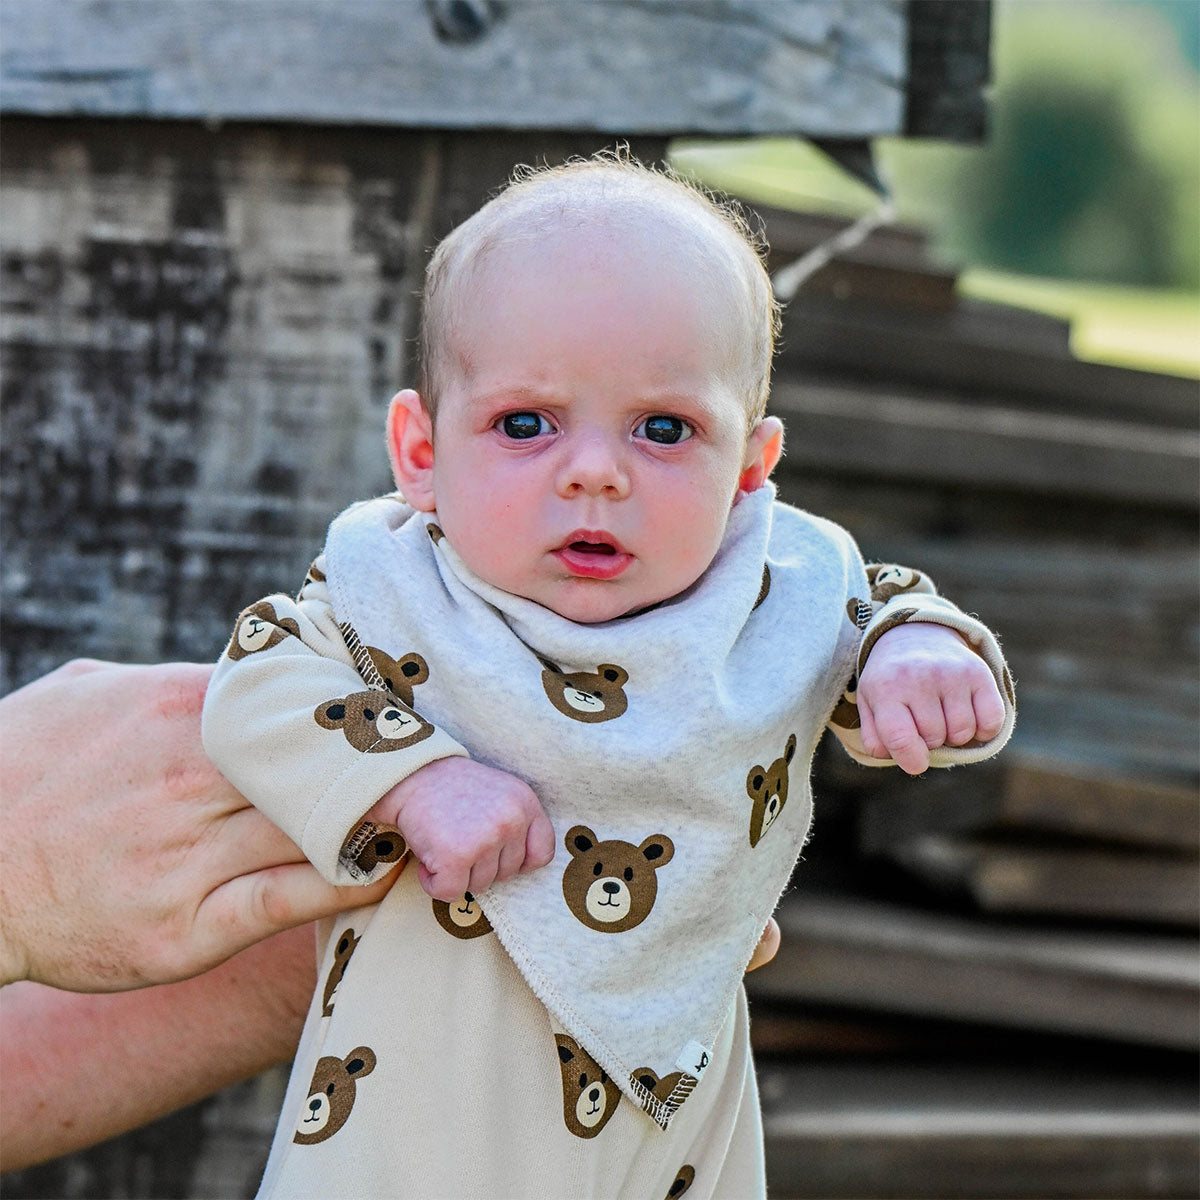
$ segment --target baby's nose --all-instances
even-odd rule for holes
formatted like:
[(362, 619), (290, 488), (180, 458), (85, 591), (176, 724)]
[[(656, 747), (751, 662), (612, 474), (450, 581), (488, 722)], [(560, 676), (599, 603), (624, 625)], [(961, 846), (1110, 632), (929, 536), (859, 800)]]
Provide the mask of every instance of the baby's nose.
[(622, 451), (613, 438), (605, 434), (580, 434), (569, 446), (558, 476), (558, 490), (563, 496), (586, 495), (605, 495), (611, 498), (621, 498), (629, 492), (629, 478)]

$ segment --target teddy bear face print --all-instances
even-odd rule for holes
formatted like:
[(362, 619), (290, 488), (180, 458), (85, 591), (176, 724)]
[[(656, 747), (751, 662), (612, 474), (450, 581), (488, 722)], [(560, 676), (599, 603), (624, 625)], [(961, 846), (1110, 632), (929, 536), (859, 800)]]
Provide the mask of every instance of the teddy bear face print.
[(594, 672), (564, 673), (552, 663), (543, 660), (542, 685), (549, 700), (560, 713), (575, 720), (590, 723), (612, 720), (625, 713), (628, 702), (622, 686), (628, 681), (628, 673), (622, 668), (613, 664), (600, 664)]
[(436, 899), (432, 900), (433, 913), (440, 926), (453, 936), (462, 939), (469, 939), (492, 932), (492, 926), (472, 893), (468, 891), (453, 902), (446, 902)]
[(615, 1112), (620, 1099), (620, 1092), (617, 1086), (588, 1053), (568, 1034), (556, 1034), (555, 1039), (558, 1052), (563, 1090), (564, 1121), (568, 1130), (579, 1138), (594, 1138), (604, 1127)]
[(327, 701), (315, 710), (314, 717), (318, 724), (329, 730), (341, 730), (353, 748), (365, 753), (385, 752), (410, 746), (432, 735), (434, 728), (394, 698), (380, 691), (370, 690)]
[(585, 926), (600, 932), (622, 932), (635, 927), (649, 915), (657, 896), (657, 871), (668, 864), (674, 855), (674, 846), (669, 836), (658, 834), (647, 837), (639, 846), (619, 839), (599, 840), (590, 827), (574, 826), (563, 839), (572, 857), (564, 872), (562, 882), (564, 897), (570, 910)]
[(351, 1114), (357, 1094), (357, 1083), (376, 1068), (376, 1056), (370, 1048), (359, 1045), (343, 1059), (332, 1056), (324, 1056), (318, 1060), (306, 1100), (297, 1123), (293, 1142), (304, 1145), (316, 1144), (334, 1136), (344, 1125)]
[(280, 643), (290, 636), (300, 636), (299, 623), (293, 618), (280, 618), (271, 603), (265, 600), (248, 607), (239, 617), (227, 653), (230, 660), (237, 661), (250, 654), (270, 648)]

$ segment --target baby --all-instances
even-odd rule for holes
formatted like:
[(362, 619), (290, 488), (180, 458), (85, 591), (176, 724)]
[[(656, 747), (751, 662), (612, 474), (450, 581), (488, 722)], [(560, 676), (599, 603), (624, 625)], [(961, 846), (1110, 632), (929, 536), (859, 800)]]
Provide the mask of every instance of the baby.
[(421, 391), (401, 391), (390, 407), (387, 440), (399, 494), (354, 506), (336, 520), (297, 600), (272, 595), (243, 612), (208, 693), (204, 743), (217, 765), (337, 883), (375, 879), (409, 850), (417, 861), (378, 905), (345, 914), (322, 929), (319, 978), (260, 1195), (329, 1197), (751, 1197), (765, 1194), (760, 1126), (741, 976), (808, 834), (810, 757), (828, 725), (858, 761), (913, 771), (986, 757), (1007, 741), (1013, 722), (1012, 687), (994, 638), (909, 569), (865, 566), (849, 535), (832, 523), (777, 503), (768, 478), (782, 451), (782, 424), (765, 413), (777, 314), (758, 248), (735, 213), (668, 175), (608, 157), (525, 173), (437, 247), (426, 276)]

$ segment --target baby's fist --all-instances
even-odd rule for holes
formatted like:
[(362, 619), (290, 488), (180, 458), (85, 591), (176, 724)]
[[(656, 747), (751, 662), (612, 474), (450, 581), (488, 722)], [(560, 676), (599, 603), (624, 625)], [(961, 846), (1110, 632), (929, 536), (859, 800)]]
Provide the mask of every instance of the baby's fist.
[(545, 865), (552, 860), (555, 848), (554, 829), (529, 784), (513, 775), (464, 757), (450, 757), (427, 764), (389, 791), (367, 815), (368, 819), (390, 822), (399, 827), (419, 863), (419, 879), (424, 890), (435, 899), (451, 902), (468, 891), (478, 895), (494, 883)]
[(894, 760), (906, 773), (917, 775), (928, 769), (931, 749), (992, 740), (1004, 724), (1004, 706), (998, 687), (986, 663), (955, 630), (943, 625), (913, 621), (884, 632), (872, 648), (859, 678), (857, 697), (863, 747), (873, 758)]

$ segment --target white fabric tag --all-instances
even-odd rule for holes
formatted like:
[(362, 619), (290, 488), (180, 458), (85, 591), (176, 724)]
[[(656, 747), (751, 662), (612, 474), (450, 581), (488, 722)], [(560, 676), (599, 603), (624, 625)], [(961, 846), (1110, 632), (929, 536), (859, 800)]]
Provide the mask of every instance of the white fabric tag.
[(685, 1045), (675, 1063), (675, 1067), (686, 1075), (692, 1076), (699, 1079), (707, 1068), (711, 1058), (710, 1048), (706, 1047), (695, 1039)]

